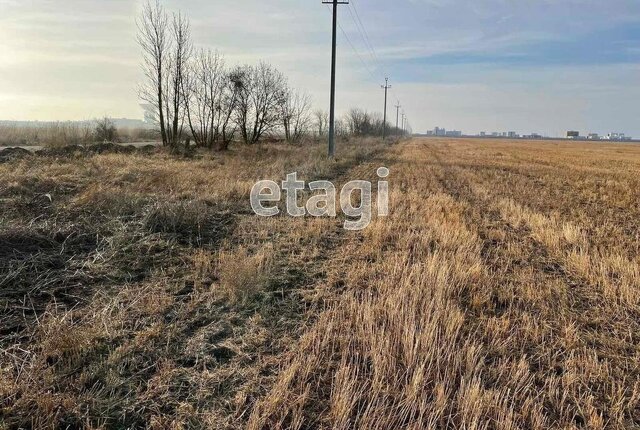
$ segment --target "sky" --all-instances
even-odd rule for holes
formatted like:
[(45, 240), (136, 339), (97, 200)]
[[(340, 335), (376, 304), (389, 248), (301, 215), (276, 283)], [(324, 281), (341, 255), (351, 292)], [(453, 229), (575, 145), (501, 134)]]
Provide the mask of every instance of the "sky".
[[(351, 0), (351, 5), (339, 6), (337, 108), (341, 114), (353, 106), (382, 113), (384, 98), (384, 76), (390, 77), (389, 120), (394, 123), (398, 99), (417, 133), (439, 126), (471, 133), (499, 131), (536, 132), (552, 136), (564, 135), (568, 129), (596, 133), (623, 132), (640, 138), (640, 0)], [(0, 0), (0, 120), (78, 120), (104, 116), (143, 118), (136, 91), (143, 78), (140, 68), (141, 54), (136, 42), (136, 18), (141, 8), (141, 0)], [(220, 51), (229, 65), (268, 61), (287, 75), (292, 86), (310, 94), (316, 108), (328, 110), (331, 34), (331, 8), (316, 0), (164, 0), (167, 11), (181, 11), (190, 17), (195, 45)]]

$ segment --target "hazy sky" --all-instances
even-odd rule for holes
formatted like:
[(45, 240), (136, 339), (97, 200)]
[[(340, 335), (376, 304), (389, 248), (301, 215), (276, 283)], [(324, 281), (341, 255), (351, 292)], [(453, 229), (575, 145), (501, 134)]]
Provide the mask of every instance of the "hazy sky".
[[(338, 109), (343, 112), (353, 105), (382, 112), (384, 74), (389, 74), (392, 86), (390, 106), (399, 98), (417, 132), (437, 126), (460, 129), (466, 132), (514, 130), (522, 133), (541, 132), (555, 136), (569, 129), (602, 133), (620, 131), (640, 137), (640, 0), (351, 0), (353, 5), (340, 7), (340, 21), (351, 42), (339, 31)], [(33, 119), (46, 120), (87, 119), (99, 116), (142, 118), (136, 88), (141, 79), (139, 50), (135, 38), (135, 19), (141, 6), (138, 0), (0, 0), (0, 119)], [(328, 107), (330, 36), (330, 10), (318, 0), (168, 0), (163, 3), (171, 11), (181, 10), (191, 17), (195, 44), (220, 50), (230, 64), (268, 60), (288, 75), (292, 85), (310, 92), (317, 108)], [(357, 30), (358, 17), (366, 29), (373, 53)], [(395, 122), (395, 108), (389, 107), (389, 114)]]

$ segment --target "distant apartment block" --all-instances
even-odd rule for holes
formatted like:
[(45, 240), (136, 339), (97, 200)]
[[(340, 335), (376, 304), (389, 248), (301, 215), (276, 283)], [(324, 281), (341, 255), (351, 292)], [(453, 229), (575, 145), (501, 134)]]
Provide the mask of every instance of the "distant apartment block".
[(454, 130), (450, 130), (448, 131), (444, 128), (436, 127), (431, 131), (427, 131), (427, 136), (451, 137), (462, 137), (463, 135), (462, 131)]
[(566, 136), (569, 139), (576, 139), (580, 138), (580, 132), (578, 131), (567, 131)]
[[(520, 136), (519, 134), (513, 131), (508, 131), (510, 132), (493, 132), (489, 135), (492, 137), (513, 138), (519, 138)], [(484, 137), (489, 136), (486, 132), (481, 132), (479, 137)]]
[(618, 141), (625, 141), (632, 140), (632, 138), (625, 135), (625, 133), (610, 133), (606, 135), (605, 140)]

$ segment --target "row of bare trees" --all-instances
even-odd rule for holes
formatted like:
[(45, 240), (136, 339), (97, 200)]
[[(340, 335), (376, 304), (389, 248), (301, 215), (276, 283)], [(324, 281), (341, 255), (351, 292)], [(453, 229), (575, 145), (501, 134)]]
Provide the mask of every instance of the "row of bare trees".
[[(344, 137), (348, 136), (369, 137), (378, 137), (383, 136), (384, 122), (382, 114), (369, 112), (358, 108), (353, 108), (346, 113), (342, 118), (336, 120), (335, 126), (337, 135)], [(328, 134), (329, 120), (329, 115), (327, 111), (317, 110), (313, 115), (316, 135), (323, 137)], [(405, 131), (392, 125), (387, 122), (387, 136), (400, 136), (410, 131)]]
[[(312, 114), (310, 97), (289, 87), (286, 77), (279, 71), (265, 62), (254, 65), (227, 67), (224, 60), (216, 51), (194, 48), (189, 21), (183, 14), (168, 14), (158, 0), (147, 0), (138, 20), (138, 41), (143, 51), (143, 67), (146, 79), (140, 90), (140, 96), (149, 108), (150, 116), (157, 125), (164, 145), (174, 147), (180, 143), (194, 141), (197, 146), (225, 151), (237, 137), (247, 144), (255, 144), (268, 134), (281, 134), (289, 142), (299, 141), (310, 132), (322, 137), (328, 134), (329, 114), (320, 110)], [(382, 116), (358, 109), (353, 109), (341, 120), (336, 121), (337, 135), (380, 136), (384, 133)], [(387, 125), (388, 135), (400, 135), (402, 131)]]
[[(384, 133), (384, 128), (385, 126), (383, 117), (381, 114), (371, 113), (361, 109), (354, 108), (348, 112), (345, 119), (349, 134), (356, 136), (382, 136)], [(392, 136), (399, 136), (404, 132), (400, 129), (387, 123), (386, 126), (387, 135)]]
[(152, 109), (155, 121), (159, 126), (163, 144), (168, 145), (176, 144), (182, 132), (181, 125), (183, 117), (182, 112), (183, 101), (180, 86), (183, 79), (191, 51), (188, 23), (181, 15), (173, 15), (171, 20), (158, 1), (154, 3), (148, 2), (144, 7), (138, 22), (138, 40), (143, 52), (143, 67), (146, 78), (145, 84), (140, 88), (140, 96)]
[(308, 132), (312, 122), (310, 97), (290, 88), (284, 75), (269, 64), (263, 63), (228, 68), (220, 55), (210, 50), (195, 50), (192, 41), (189, 20), (179, 13), (170, 16), (164, 9), (159, 0), (148, 0), (138, 20), (138, 40), (143, 52), (143, 67), (146, 79), (140, 90), (140, 97), (149, 107), (154, 121), (158, 124), (163, 144), (174, 147), (182, 141), (189, 142), (192, 138), (197, 146), (225, 150), (238, 135), (246, 144), (255, 144), (268, 133), (283, 133), (287, 141), (298, 141)]

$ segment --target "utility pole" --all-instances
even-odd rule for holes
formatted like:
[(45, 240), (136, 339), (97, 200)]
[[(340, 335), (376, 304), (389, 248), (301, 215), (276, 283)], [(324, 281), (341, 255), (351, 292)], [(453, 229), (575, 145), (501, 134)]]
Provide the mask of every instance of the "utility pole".
[(385, 85), (380, 87), (385, 90), (384, 109), (383, 131), (383, 140), (387, 139), (386, 138), (387, 118), (387, 97), (388, 91), (391, 87), (392, 86), (388, 85), (389, 77), (385, 78)]
[(398, 104), (395, 106), (397, 111), (396, 120), (396, 133), (398, 133), (399, 129), (399, 111), (402, 106), (401, 107), (400, 103), (398, 99)]
[(329, 4), (333, 5), (332, 37), (332, 54), (331, 77), (330, 109), (329, 130), (329, 146), (328, 153), (330, 158), (335, 158), (335, 98), (336, 76), (336, 63), (337, 41), (337, 15), (338, 5), (350, 4), (348, 0), (324, 0), (322, 4)]
[(404, 112), (402, 114), (402, 133), (403, 137), (405, 133), (405, 122), (406, 116)]

